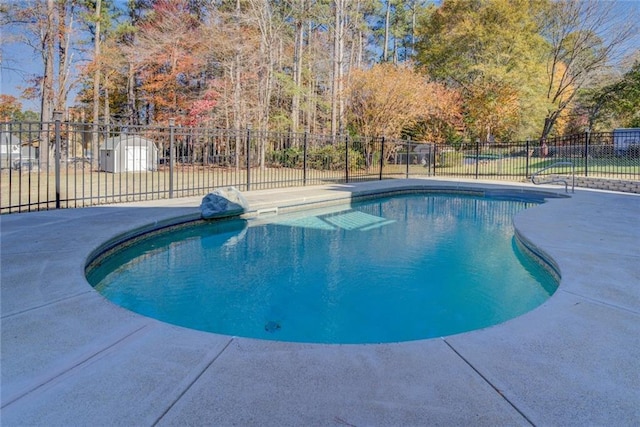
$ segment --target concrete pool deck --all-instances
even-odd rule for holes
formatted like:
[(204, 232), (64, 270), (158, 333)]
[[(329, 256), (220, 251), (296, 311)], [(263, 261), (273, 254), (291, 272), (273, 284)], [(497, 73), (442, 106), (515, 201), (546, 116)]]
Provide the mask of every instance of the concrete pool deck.
[[(435, 339), (380, 345), (321, 345), (264, 341), (206, 333), (173, 326), (129, 312), (105, 300), (85, 281), (84, 270), (88, 254), (119, 234), (176, 217), (197, 215), (200, 197), (0, 216), (1, 401), (0, 422), (1, 426), (212, 425), (327, 425), (346, 426), (385, 425), (640, 425), (640, 195), (578, 190), (569, 198), (556, 198), (518, 214), (514, 221), (520, 235), (556, 261), (563, 277), (557, 292), (540, 307), (511, 321), (486, 329)], [(406, 188), (501, 189), (563, 193), (564, 188), (515, 184), (426, 179), (422, 180), (396, 180), (245, 192), (252, 210), (347, 197), (355, 193)]]

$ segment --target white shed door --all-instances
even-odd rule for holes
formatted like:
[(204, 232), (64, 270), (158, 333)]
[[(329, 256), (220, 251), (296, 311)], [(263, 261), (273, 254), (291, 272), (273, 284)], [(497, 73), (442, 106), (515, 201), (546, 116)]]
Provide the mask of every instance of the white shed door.
[(147, 170), (147, 147), (126, 147), (127, 163), (127, 171), (140, 171)]

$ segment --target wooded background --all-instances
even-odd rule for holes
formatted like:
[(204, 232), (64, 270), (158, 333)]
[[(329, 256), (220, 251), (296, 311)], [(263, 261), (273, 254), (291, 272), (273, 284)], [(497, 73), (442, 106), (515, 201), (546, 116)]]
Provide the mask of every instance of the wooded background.
[(65, 120), (118, 125), (164, 125), (172, 118), (178, 125), (266, 131), (287, 131), (329, 135), (383, 136), (433, 142), (477, 141), (488, 142), (533, 139), (575, 132), (606, 130), (616, 127), (640, 127), (640, 57), (637, 4), (588, 0), (445, 0), (437, 3), (421, 0), (128, 0), (36, 0), (3, 3), (0, 8), (3, 30), (2, 45), (20, 43), (38, 55), (40, 68), (25, 74), (21, 97), (39, 100), (40, 112), (22, 112), (20, 97), (1, 94), (0, 119), (50, 121), (54, 110), (64, 112)]

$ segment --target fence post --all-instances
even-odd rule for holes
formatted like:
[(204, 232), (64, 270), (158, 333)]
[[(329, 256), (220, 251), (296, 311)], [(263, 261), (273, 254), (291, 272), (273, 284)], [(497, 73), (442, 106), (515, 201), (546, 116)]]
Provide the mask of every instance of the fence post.
[(436, 176), (437, 156), (437, 151), (438, 147), (437, 143), (434, 142), (433, 145), (433, 176)]
[(349, 181), (349, 158), (348, 151), (349, 147), (348, 142), (348, 135), (346, 135), (345, 138), (345, 182), (348, 183)]
[(429, 164), (429, 168), (428, 172), (429, 176), (435, 176), (436, 162), (436, 156), (437, 144), (438, 143), (435, 142), (431, 143), (430, 152)]
[[(478, 138), (476, 138), (476, 149), (475, 168), (475, 179), (478, 179), (479, 177), (479, 155), (480, 139)], [(463, 163), (464, 161), (464, 156), (463, 158)]]
[(307, 180), (307, 157), (308, 131), (305, 130), (304, 134), (303, 143), (303, 186), (306, 186)]
[(529, 138), (527, 138), (526, 143), (526, 158), (525, 173), (525, 177), (527, 180), (530, 176), (530, 170), (529, 172), (530, 164), (530, 143)]
[(410, 141), (407, 145), (406, 158), (405, 177), (407, 179), (409, 178), (409, 174), (410, 156), (410, 152), (411, 146)]
[(246, 149), (246, 185), (247, 191), (250, 191), (251, 182), (250, 177), (250, 146), (251, 130), (250, 126), (247, 126)]
[(383, 136), (381, 140), (381, 144), (380, 161), (379, 180), (382, 180), (383, 178), (383, 165), (384, 153), (385, 137)]
[(588, 162), (589, 154), (590, 134), (590, 130), (587, 126), (585, 133), (585, 154), (584, 152), (585, 160), (585, 177), (589, 176), (588, 175)]
[(62, 112), (58, 111), (53, 112), (55, 139), (55, 188), (56, 194), (55, 205), (56, 209), (60, 209), (61, 191), (60, 173), (61, 147), (61, 126)]
[(170, 148), (169, 169), (170, 167), (169, 174), (169, 199), (173, 198), (174, 188), (174, 179), (173, 181), (175, 162), (175, 119), (169, 119), (170, 143)]

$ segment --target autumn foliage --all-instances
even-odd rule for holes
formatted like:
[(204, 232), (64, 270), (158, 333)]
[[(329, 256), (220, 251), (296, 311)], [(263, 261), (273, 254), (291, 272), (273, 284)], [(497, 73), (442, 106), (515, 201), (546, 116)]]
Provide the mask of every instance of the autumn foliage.
[(383, 135), (394, 138), (399, 138), (402, 132), (423, 123), (422, 139), (433, 141), (441, 140), (443, 124), (460, 123), (461, 111), (457, 92), (446, 89), (443, 85), (430, 82), (424, 76), (407, 66), (397, 66), (391, 63), (377, 64), (366, 70), (357, 70), (352, 74), (347, 88), (348, 98), (349, 123), (357, 134), (368, 136), (376, 136)]
[[(205, 61), (200, 47), (204, 45), (201, 41), (202, 36), (199, 23), (188, 9), (186, 1), (161, 0), (155, 3), (152, 15), (141, 24), (134, 45), (128, 49), (128, 57), (143, 83), (141, 89), (146, 100), (154, 106), (156, 121), (165, 121), (170, 117), (182, 117), (181, 112), (191, 111), (194, 102), (199, 100), (202, 94), (200, 90), (205, 84), (202, 77), (202, 69)], [(201, 102), (210, 103), (214, 94), (210, 91), (206, 99), (202, 98)]]
[(8, 121), (13, 120), (17, 113), (21, 112), (21, 105), (17, 98), (10, 95), (0, 94), (0, 121)]
[[(335, 136), (339, 132), (370, 136), (405, 137), (429, 142), (521, 139), (563, 132), (585, 90), (598, 93), (592, 86), (611, 65), (611, 55), (629, 44), (638, 22), (626, 25), (610, 14), (614, 3), (595, 0), (544, 0), (348, 1), (278, 1), (256, 0), (222, 1), (183, 0), (87, 1), (65, 0), (35, 0), (27, 2), (8, 2), (0, 11), (7, 26), (3, 40), (24, 40), (44, 66), (34, 74), (25, 75), (23, 92), (40, 98), (43, 118), (50, 119), (53, 108), (60, 110), (72, 103), (96, 124), (165, 124), (171, 119), (183, 125), (317, 133)], [(67, 99), (80, 87), (76, 100)], [(610, 107), (611, 112), (627, 110)]]

